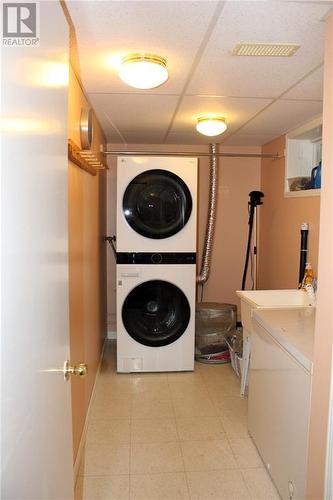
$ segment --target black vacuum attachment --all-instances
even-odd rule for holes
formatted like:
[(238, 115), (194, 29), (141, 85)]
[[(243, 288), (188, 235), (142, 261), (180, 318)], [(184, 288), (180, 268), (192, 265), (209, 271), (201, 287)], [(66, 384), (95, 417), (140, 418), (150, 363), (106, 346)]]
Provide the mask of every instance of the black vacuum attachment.
[(252, 191), (249, 193), (250, 199), (249, 203), (248, 201), (249, 206), (254, 208), (258, 205), (262, 205), (263, 203), (260, 199), (264, 197), (264, 194), (262, 192), (258, 191)]
[(248, 203), (249, 209), (249, 223), (248, 221), (249, 227), (248, 240), (246, 254), (244, 269), (242, 281), (242, 290), (245, 290), (246, 279), (249, 260), (251, 244), (254, 217), (256, 206), (264, 204), (261, 200), (264, 196), (263, 192), (257, 191), (252, 191), (249, 193), (250, 199)]

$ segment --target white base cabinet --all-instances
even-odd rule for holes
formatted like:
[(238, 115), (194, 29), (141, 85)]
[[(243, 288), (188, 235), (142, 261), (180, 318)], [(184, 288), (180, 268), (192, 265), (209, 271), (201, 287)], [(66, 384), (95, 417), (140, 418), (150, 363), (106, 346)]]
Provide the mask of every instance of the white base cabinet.
[(266, 329), (253, 320), (253, 328), (251, 336), (251, 360), (249, 390), (248, 423), (249, 431), (268, 470), (280, 494), (283, 499), (304, 499), (305, 495), (308, 442), (309, 411), (311, 383), (311, 374), (274, 339)]

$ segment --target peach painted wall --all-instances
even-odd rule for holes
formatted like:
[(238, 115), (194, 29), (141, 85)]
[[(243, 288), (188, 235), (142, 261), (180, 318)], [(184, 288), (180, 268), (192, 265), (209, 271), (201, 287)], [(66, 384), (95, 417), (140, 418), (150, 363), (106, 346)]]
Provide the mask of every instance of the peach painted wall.
[[(229, 302), (239, 304), (234, 290), (240, 289), (246, 245), (248, 226), (248, 214), (247, 209), (248, 195), (250, 191), (260, 189), (260, 159), (228, 158), (221, 158), (219, 164), (218, 204), (216, 231), (213, 250), (211, 274), (208, 282), (205, 287), (204, 296), (205, 301)], [(200, 157), (199, 162), (199, 171), (198, 190), (199, 194), (198, 209), (198, 256), (200, 261), (206, 225), (208, 201), (209, 173), (209, 159)], [(115, 234), (116, 159), (109, 156), (110, 169), (108, 173), (108, 234)], [(115, 332), (115, 266), (113, 256), (110, 249), (108, 255), (108, 329)], [(197, 151), (208, 152), (208, 146), (170, 145), (148, 145), (132, 144), (127, 146), (127, 150), (154, 150), (158, 156), (158, 151), (168, 151), (177, 153), (177, 151)], [(234, 151), (241, 152), (260, 153), (260, 148), (223, 147), (223, 151), (229, 152)], [(122, 149), (123, 145), (115, 144), (110, 144), (109, 149)]]
[[(220, 158), (219, 165), (218, 200), (216, 227), (212, 256), (211, 275), (204, 289), (204, 301), (213, 301), (237, 304), (239, 316), (240, 312), (239, 301), (234, 291), (241, 289), (241, 285), (247, 240), (248, 230), (248, 203), (250, 191), (260, 190), (260, 159), (238, 158)], [(205, 165), (200, 167), (199, 174), (199, 198), (198, 221), (198, 244), (199, 256), (201, 257), (206, 226), (209, 187), (208, 178), (208, 159)], [(245, 148), (239, 147), (224, 147), (223, 151), (230, 152), (235, 151), (240, 152), (261, 153), (260, 148)]]
[[(105, 225), (106, 203), (106, 171), (99, 171), (98, 175), (94, 176), (81, 169), (69, 161), (68, 182), (69, 186), (69, 282), (70, 328), (71, 363), (85, 362), (88, 366), (88, 374), (85, 379), (71, 378), (72, 390), (73, 442), (75, 461), (82, 432), (100, 358), (103, 341), (106, 334), (106, 246), (103, 240), (106, 229)], [(79, 127), (81, 108), (89, 105), (73, 71), (71, 69), (69, 87), (69, 136), (76, 144), (80, 145)], [(94, 134), (92, 150), (99, 155), (99, 147), (105, 140), (102, 131), (94, 116)]]
[(309, 456), (308, 471), (307, 498), (315, 500), (324, 498), (324, 482), (327, 435), (327, 426), (329, 402), (329, 392), (332, 364), (333, 326), (333, 314), (332, 310), (333, 298), (332, 288), (333, 282), (333, 249), (332, 240), (333, 218), (333, 101), (333, 15), (331, 15), (326, 22), (325, 64), (324, 73), (324, 103), (323, 126), (323, 161), (320, 230), (319, 251), (318, 293), (314, 351), (314, 366), (310, 420)]
[[(259, 277), (258, 282), (258, 288), (269, 289), (297, 288), (298, 283), (300, 246), (300, 227), (303, 222), (308, 222), (309, 226), (308, 249), (309, 247), (308, 260), (312, 264), (317, 274), (318, 252), (320, 196), (311, 196), (296, 198), (284, 198), (284, 191), (285, 160), (283, 158), (278, 160), (262, 159), (261, 182), (261, 188), (264, 193), (264, 203), (260, 209)], [(263, 146), (263, 153), (278, 153), (283, 156), (285, 147), (285, 136), (282, 136)]]

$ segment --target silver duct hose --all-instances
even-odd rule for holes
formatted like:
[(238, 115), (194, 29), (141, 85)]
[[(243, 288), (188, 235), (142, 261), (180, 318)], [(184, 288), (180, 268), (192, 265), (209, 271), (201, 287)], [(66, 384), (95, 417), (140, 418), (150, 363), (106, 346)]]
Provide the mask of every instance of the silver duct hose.
[(211, 257), (216, 219), (217, 196), (218, 166), (218, 162), (216, 154), (217, 152), (217, 144), (210, 144), (210, 169), (209, 192), (208, 213), (206, 230), (201, 265), (200, 273), (197, 277), (197, 283), (203, 286), (208, 279), (210, 273)]

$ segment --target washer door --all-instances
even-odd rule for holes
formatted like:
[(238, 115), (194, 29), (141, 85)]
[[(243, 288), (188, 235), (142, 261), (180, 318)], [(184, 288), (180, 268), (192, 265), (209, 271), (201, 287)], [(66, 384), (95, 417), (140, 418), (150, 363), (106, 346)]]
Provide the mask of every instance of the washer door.
[(123, 323), (129, 335), (135, 340), (141, 344), (148, 346), (156, 347), (168, 345), (180, 338), (187, 328), (190, 318), (190, 308), (189, 303), (184, 293), (176, 286), (168, 282), (160, 280), (150, 280), (139, 285), (131, 291), (124, 302), (122, 309), (122, 317)]
[(128, 186), (123, 197), (123, 212), (126, 219), (130, 226), (138, 233), (146, 237), (154, 239), (160, 239), (169, 237), (179, 232), (186, 224), (191, 214), (192, 208), (192, 200), (190, 192), (186, 184), (181, 178), (169, 171), (156, 169), (143, 172), (134, 178)]

